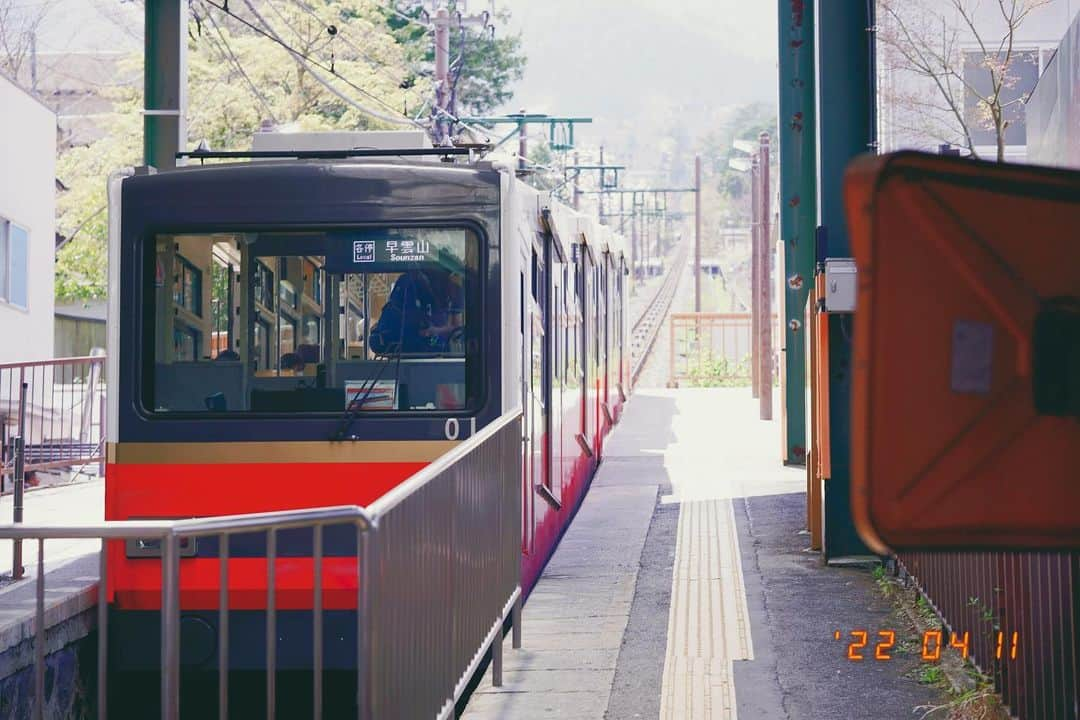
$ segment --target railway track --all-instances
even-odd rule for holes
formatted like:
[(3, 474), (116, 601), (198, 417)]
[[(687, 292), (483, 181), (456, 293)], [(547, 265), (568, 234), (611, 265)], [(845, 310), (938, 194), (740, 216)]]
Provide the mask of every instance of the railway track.
[(678, 287), (679, 280), (685, 268), (688, 252), (687, 247), (679, 249), (667, 269), (662, 284), (634, 322), (631, 331), (631, 385), (636, 385), (638, 378), (645, 366), (647, 359), (670, 308)]

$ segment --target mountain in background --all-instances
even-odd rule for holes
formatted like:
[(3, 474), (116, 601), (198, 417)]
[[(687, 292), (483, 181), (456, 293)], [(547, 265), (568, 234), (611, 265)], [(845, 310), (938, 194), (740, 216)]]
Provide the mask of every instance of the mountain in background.
[(776, 103), (776, 3), (721, 0), (504, 0), (499, 5), (511, 11), (510, 26), (497, 32), (521, 32), (528, 61), (525, 77), (517, 86), (513, 100), (501, 109), (505, 112), (527, 111), (592, 116), (595, 124), (577, 129), (579, 145), (605, 145), (619, 161), (642, 171), (673, 170), (685, 163), (700, 139), (730, 116), (734, 107), (757, 102)]

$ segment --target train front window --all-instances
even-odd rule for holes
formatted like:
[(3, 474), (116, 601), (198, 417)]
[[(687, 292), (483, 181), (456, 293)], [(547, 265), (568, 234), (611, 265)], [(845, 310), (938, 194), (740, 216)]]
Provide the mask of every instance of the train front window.
[(164, 234), (156, 236), (146, 268), (153, 312), (145, 312), (148, 361), (144, 363), (143, 404), (152, 413), (301, 413), (461, 411), (477, 405), (480, 386), (480, 240), (472, 230), (439, 228), (393, 228), (310, 232)]

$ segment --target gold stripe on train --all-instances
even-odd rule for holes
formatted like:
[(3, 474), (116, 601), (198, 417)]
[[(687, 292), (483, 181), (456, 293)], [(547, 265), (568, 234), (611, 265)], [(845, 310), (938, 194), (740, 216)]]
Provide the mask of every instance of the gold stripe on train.
[(460, 441), (438, 440), (422, 441), (303, 441), (257, 442), (157, 443), (108, 443), (107, 448), (107, 462), (115, 464), (236, 464), (261, 463), (359, 463), (382, 462), (432, 462), (457, 445)]

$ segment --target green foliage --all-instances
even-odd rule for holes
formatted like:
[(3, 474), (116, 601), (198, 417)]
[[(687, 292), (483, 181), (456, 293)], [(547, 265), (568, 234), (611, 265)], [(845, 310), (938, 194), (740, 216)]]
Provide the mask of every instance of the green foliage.
[(55, 295), (58, 302), (71, 302), (105, 297), (107, 290), (107, 241), (108, 237), (107, 178), (112, 171), (139, 163), (141, 152), (142, 124), (132, 97), (119, 99), (118, 110), (107, 122), (108, 133), (89, 146), (75, 147), (63, 150), (57, 160), (56, 176), (68, 188), (58, 194), (56, 232), (69, 240), (57, 253), (55, 271)]
[(688, 380), (682, 384), (686, 386), (705, 387), (745, 387), (750, 385), (751, 377), (750, 357), (736, 363), (731, 363), (727, 358), (715, 358), (710, 356), (705, 358), (688, 372)]
[[(391, 13), (380, 0), (306, 0), (302, 3), (256, 2), (262, 21), (245, 9), (237, 11), (258, 26), (264, 20), (276, 34), (298, 52), (326, 66), (334, 65), (334, 75), (296, 60), (286, 49), (205, 3), (193, 1), (188, 50), (188, 138), (190, 147), (205, 139), (213, 149), (247, 149), (253, 135), (265, 122), (305, 131), (382, 129), (401, 126), (384, 119), (418, 111), (431, 95), (431, 39), (425, 28)], [(57, 253), (56, 296), (60, 303), (104, 297), (107, 292), (107, 241), (106, 182), (110, 171), (142, 162), (141, 85), (114, 90), (115, 113), (99, 123), (105, 135), (88, 146), (60, 148), (56, 176), (69, 189), (58, 194), (57, 232), (71, 240)], [(458, 107), (473, 112), (487, 112), (511, 97), (510, 84), (521, 77), (525, 63), (519, 36), (481, 38), (474, 30), (466, 41), (465, 63), (458, 89)], [(142, 53), (125, 60), (133, 71), (141, 69)], [(453, 38), (453, 52), (460, 50), (460, 35)], [(333, 37), (326, 30), (331, 24), (338, 30)]]
[(919, 673), (919, 682), (928, 685), (936, 685), (942, 683), (945, 678), (944, 672), (940, 666), (935, 664), (926, 664), (921, 667)]
[(706, 155), (711, 161), (715, 187), (719, 193), (733, 200), (739, 200), (750, 195), (750, 176), (748, 172), (740, 172), (730, 167), (729, 161), (736, 158), (747, 158), (746, 154), (733, 148), (733, 141), (740, 140), (757, 143), (762, 132), (768, 132), (773, 143), (770, 156), (770, 165), (773, 183), (778, 165), (778, 148), (776, 144), (776, 110), (772, 104), (756, 103), (736, 108), (727, 121), (706, 139)]

